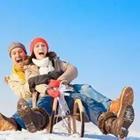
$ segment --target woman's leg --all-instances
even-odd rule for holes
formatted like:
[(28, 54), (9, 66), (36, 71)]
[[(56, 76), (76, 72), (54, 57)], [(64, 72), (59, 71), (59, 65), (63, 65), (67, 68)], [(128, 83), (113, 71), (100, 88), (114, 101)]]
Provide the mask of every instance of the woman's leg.
[(102, 94), (98, 92), (94, 89), (92, 88), (93, 87), (87, 84), (74, 84), (73, 86), (75, 91), (78, 93), (83, 94), (81, 95), (86, 95), (86, 96), (95, 100), (96, 101), (101, 103), (101, 105), (102, 103), (104, 107), (108, 110), (109, 107), (111, 102), (111, 99), (110, 99), (106, 97)]
[(124, 126), (125, 124), (125, 122), (123, 118), (125, 117), (125, 112), (123, 112), (122, 116), (117, 117), (114, 113), (107, 111), (102, 104), (84, 95), (82, 95), (78, 93), (74, 93), (70, 95), (73, 98), (77, 98), (81, 99), (82, 102), (89, 118), (89, 122), (90, 121), (96, 125), (104, 134), (112, 134), (118, 137), (119, 135), (122, 138), (126, 137), (128, 133), (128, 127)]
[(89, 120), (90, 121), (94, 123), (96, 125), (97, 125), (97, 121), (100, 114), (107, 111), (105, 107), (104, 108), (103, 104), (100, 103), (91, 98), (90, 98), (85, 95), (84, 95), (77, 93), (72, 93), (71, 92), (70, 97), (74, 99), (79, 98), (82, 102), (85, 109), (85, 112)]
[[(18, 127), (22, 129), (22, 128), (25, 129), (26, 129), (23, 119), (21, 118), (17, 112), (13, 115), (12, 116), (11, 118), (14, 119), (15, 122), (17, 123)], [(31, 106), (32, 108), (32, 100), (28, 100), (27, 102), (30, 108)]]

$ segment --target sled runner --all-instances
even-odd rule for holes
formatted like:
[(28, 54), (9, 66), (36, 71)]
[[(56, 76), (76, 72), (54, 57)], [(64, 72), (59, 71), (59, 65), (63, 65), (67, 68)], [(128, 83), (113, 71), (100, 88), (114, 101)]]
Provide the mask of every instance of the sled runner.
[[(59, 116), (58, 113), (58, 108), (59, 104), (57, 98), (55, 98), (53, 103), (52, 114), (50, 118), (49, 132), (50, 133), (54, 132), (53, 131), (53, 127), (56, 122), (60, 120), (65, 119), (65, 124), (66, 122), (68, 132), (69, 134), (73, 134), (78, 133), (80, 136), (81, 137), (85, 136), (84, 135), (84, 130), (85, 126), (84, 119), (84, 109), (82, 103), (80, 99), (75, 99), (73, 107), (73, 109), (72, 113), (66, 114), (66, 116)], [(77, 125), (77, 123), (80, 123), (80, 125)], [(81, 127), (78, 127), (79, 126)]]

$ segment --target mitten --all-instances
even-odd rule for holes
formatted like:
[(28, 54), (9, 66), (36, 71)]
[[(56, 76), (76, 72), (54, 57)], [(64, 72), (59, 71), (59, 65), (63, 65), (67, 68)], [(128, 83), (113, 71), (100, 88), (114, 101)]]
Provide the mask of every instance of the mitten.
[(53, 88), (57, 87), (57, 89), (60, 85), (61, 81), (59, 80), (55, 80), (51, 79), (49, 82), (48, 86), (51, 87), (55, 87)]

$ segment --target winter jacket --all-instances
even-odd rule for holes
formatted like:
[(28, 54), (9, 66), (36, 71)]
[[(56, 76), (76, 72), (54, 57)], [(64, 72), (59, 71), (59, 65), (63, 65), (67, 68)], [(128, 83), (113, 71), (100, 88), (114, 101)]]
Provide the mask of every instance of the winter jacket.
[[(8, 84), (12, 90), (13, 90), (15, 94), (21, 98), (27, 99), (31, 98), (31, 93), (29, 89), (28, 79), (34, 76), (35, 76), (39, 75), (39, 71), (37, 66), (32, 64), (25, 66), (25, 72), (26, 82), (24, 83), (20, 80), (18, 76), (12, 73), (9, 77)], [(71, 64), (63, 61), (58, 58), (55, 54), (56, 53), (50, 53), (50, 58), (53, 62), (53, 63), (55, 70), (59, 71), (63, 71), (63, 74), (57, 78), (59, 79), (57, 80), (64, 80), (68, 82), (69, 83), (77, 77), (78, 73), (77, 68)]]
[[(66, 83), (69, 83), (77, 77), (78, 73), (77, 68), (71, 64), (66, 62), (59, 59), (54, 52), (50, 52), (48, 55), (50, 59), (53, 63), (53, 65), (55, 69), (55, 71), (62, 71), (63, 73), (62, 75), (58, 77), (58, 80), (64, 80), (68, 82)], [(27, 65), (25, 69), (26, 69), (25, 71), (26, 79), (28, 79), (35, 76), (39, 75), (39, 70), (37, 66), (33, 64), (29, 64), (31, 65)]]
[(8, 80), (8, 84), (13, 91), (18, 97), (23, 98), (26, 100), (30, 98), (31, 98), (31, 91), (30, 93), (28, 82), (24, 82), (20, 80), (18, 76), (16, 74), (12, 73), (9, 77)]

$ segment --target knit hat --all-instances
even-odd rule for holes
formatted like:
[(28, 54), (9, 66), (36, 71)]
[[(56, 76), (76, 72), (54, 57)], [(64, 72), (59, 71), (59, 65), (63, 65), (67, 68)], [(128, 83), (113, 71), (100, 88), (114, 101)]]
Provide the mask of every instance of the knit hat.
[(13, 42), (10, 46), (8, 50), (10, 58), (11, 56), (11, 51), (15, 48), (19, 48), (23, 49), (26, 54), (27, 54), (27, 52), (24, 45), (22, 43), (18, 42)]
[(47, 51), (49, 49), (48, 44), (48, 42), (44, 39), (40, 37), (36, 37), (38, 38), (33, 39), (30, 45), (30, 51), (32, 55), (34, 47), (38, 42), (41, 42), (45, 44), (47, 48)]

